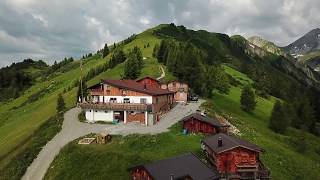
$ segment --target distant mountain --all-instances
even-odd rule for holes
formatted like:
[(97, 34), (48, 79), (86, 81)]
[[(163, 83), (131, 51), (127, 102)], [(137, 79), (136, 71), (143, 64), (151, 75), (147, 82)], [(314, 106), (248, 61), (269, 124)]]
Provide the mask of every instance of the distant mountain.
[(284, 56), (285, 54), (282, 50), (282, 49), (277, 46), (273, 43), (264, 39), (260, 38), (262, 37), (255, 36), (253, 36), (247, 39), (249, 43), (259, 47), (263, 49), (264, 49), (264, 50), (277, 55), (281, 55)]
[(287, 46), (283, 48), (284, 51), (296, 57), (298, 57), (306, 53), (310, 52), (314, 50), (320, 49), (320, 29), (318, 28), (312, 30), (294, 42)]

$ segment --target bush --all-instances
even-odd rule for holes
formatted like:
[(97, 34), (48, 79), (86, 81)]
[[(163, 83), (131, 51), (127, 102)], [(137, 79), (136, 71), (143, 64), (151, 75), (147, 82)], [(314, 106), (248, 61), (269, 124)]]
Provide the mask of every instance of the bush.
[(78, 115), (78, 118), (80, 122), (86, 122), (85, 111), (81, 111)]

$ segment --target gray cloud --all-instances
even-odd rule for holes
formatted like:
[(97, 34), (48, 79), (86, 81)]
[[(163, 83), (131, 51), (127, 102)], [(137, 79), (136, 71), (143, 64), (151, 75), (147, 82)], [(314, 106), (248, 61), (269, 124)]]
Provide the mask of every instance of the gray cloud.
[(14, 61), (19, 61), (25, 58), (44, 59), (49, 63), (67, 56), (78, 57), (86, 53), (93, 52), (102, 47), (105, 42), (112, 43), (123, 39), (134, 33), (138, 33), (146, 29), (162, 23), (171, 23), (182, 24), (189, 28), (196, 29), (204, 29), (209, 31), (226, 33), (230, 35), (239, 34), (246, 36), (259, 35), (280, 45), (285, 46), (313, 28), (319, 27), (320, 21), (320, 1), (316, 0), (280, 0), (197, 0), (172, 1), (166, 0), (161, 1), (153, 0), (119, 0), (115, 1), (99, 0), (44, 0), (40, 1), (34, 0), (1, 0), (0, 5), (0, 66), (7, 65)]

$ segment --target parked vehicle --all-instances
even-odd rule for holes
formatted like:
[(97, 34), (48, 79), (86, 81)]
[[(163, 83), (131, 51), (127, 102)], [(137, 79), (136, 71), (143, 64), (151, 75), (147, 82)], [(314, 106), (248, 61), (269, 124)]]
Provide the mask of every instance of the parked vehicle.
[(199, 98), (199, 96), (197, 95), (190, 95), (188, 99), (188, 101), (193, 101), (197, 102)]

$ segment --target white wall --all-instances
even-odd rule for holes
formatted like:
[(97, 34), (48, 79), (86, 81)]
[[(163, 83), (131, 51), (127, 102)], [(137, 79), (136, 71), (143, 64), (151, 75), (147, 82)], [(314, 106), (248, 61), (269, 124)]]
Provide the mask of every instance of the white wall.
[(105, 110), (93, 110), (87, 109), (85, 115), (86, 115), (86, 119), (90, 122), (101, 121), (112, 122), (113, 120), (113, 111), (109, 111), (105, 112)]
[[(105, 102), (109, 102), (110, 100), (110, 98), (117, 98), (117, 103), (123, 103), (123, 99), (125, 98), (129, 98), (130, 99), (130, 103), (140, 103), (140, 99), (143, 98), (145, 98), (147, 102), (147, 104), (152, 104), (152, 96), (105, 96)], [(100, 98), (100, 102), (104, 101), (103, 100), (103, 96), (98, 97)]]

